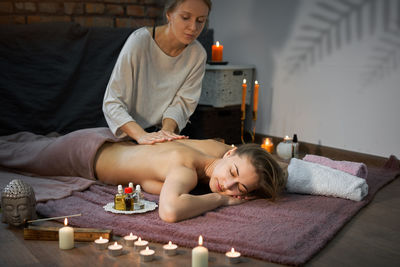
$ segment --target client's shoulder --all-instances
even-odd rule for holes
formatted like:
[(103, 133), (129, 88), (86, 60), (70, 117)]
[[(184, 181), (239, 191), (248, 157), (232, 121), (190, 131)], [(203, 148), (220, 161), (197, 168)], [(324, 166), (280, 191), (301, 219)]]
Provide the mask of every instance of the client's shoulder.
[(229, 150), (232, 147), (219, 141), (212, 139), (205, 139), (201, 140), (197, 139), (183, 139), (181, 140), (175, 140), (179, 143), (185, 145), (188, 149), (192, 149), (197, 151), (198, 153), (202, 153), (207, 155), (209, 156), (218, 157), (222, 157), (225, 152)]

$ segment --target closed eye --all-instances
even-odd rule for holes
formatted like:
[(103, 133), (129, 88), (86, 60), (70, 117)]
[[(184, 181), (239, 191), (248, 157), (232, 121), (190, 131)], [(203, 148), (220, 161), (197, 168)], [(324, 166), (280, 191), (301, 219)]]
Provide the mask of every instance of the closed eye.
[(247, 189), (244, 185), (239, 183), (238, 185), (238, 189), (240, 193), (245, 194), (247, 193)]

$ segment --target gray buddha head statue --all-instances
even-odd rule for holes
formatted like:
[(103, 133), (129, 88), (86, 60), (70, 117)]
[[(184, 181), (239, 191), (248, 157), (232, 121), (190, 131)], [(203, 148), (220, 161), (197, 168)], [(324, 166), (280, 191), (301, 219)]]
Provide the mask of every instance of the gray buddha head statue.
[(1, 195), (2, 221), (3, 222), (13, 226), (19, 226), (24, 225), (27, 220), (36, 219), (36, 201), (34, 192), (32, 187), (28, 184), (22, 181), (23, 180), (14, 179), (2, 190)]

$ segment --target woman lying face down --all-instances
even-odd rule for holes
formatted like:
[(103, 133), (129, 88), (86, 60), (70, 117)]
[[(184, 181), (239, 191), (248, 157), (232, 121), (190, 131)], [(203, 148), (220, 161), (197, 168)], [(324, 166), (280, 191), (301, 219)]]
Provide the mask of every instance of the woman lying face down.
[[(94, 128), (80, 130), (55, 138), (48, 138), (29, 134), (25, 143), (18, 134), (18, 142), (0, 142), (0, 166), (20, 171), (46, 176), (73, 176), (99, 180), (105, 183), (114, 185), (121, 184), (126, 185), (130, 182), (140, 185), (147, 193), (160, 195), (159, 202), (159, 214), (162, 219), (168, 222), (175, 222), (196, 216), (221, 206), (239, 204), (252, 198), (259, 197), (275, 200), (285, 186), (286, 176), (276, 161), (263, 149), (259, 145), (247, 144), (235, 148), (214, 140), (203, 140), (183, 139), (149, 145), (139, 145), (131, 141), (124, 141), (114, 137), (109, 128)], [(209, 193), (198, 195), (189, 194), (199, 184), (208, 185)]]
[[(106, 143), (98, 152), (95, 166), (97, 178), (105, 183), (114, 184), (126, 184), (131, 181), (142, 186), (147, 193), (160, 194), (159, 207), (159, 215), (164, 221), (175, 222), (196, 216), (221, 206), (239, 204), (253, 198), (260, 197), (275, 200), (286, 184), (286, 176), (276, 161), (264, 150), (257, 145), (251, 144), (232, 148), (222, 143), (212, 140), (177, 140), (170, 142), (151, 145), (135, 145), (131, 143)], [(192, 195), (188, 193), (195, 188), (198, 183), (207, 183), (212, 193), (200, 195)]]

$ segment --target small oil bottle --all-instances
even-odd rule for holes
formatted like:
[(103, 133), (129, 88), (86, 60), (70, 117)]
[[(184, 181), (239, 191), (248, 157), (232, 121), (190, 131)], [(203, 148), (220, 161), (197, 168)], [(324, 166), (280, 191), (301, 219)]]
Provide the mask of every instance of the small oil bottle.
[(117, 210), (125, 210), (125, 197), (127, 197), (123, 194), (123, 190), (122, 185), (118, 185), (118, 193), (115, 195), (114, 200), (114, 208)]
[(134, 202), (133, 191), (131, 187), (127, 187), (126, 186), (125, 191), (126, 198), (124, 199), (125, 203), (125, 210), (128, 211), (133, 211), (134, 209)]
[(143, 209), (144, 207), (144, 201), (143, 203), (144, 196), (142, 192), (141, 191), (141, 187), (138, 183), (138, 185), (136, 185), (136, 188), (134, 196), (135, 200), (134, 201), (134, 209), (136, 210)]
[(292, 157), (297, 158), (299, 158), (299, 146), (297, 134), (294, 134), (293, 138), (292, 151)]
[(134, 186), (132, 182), (129, 182), (128, 187), (132, 188), (132, 193), (134, 193), (134, 189), (135, 191)]

